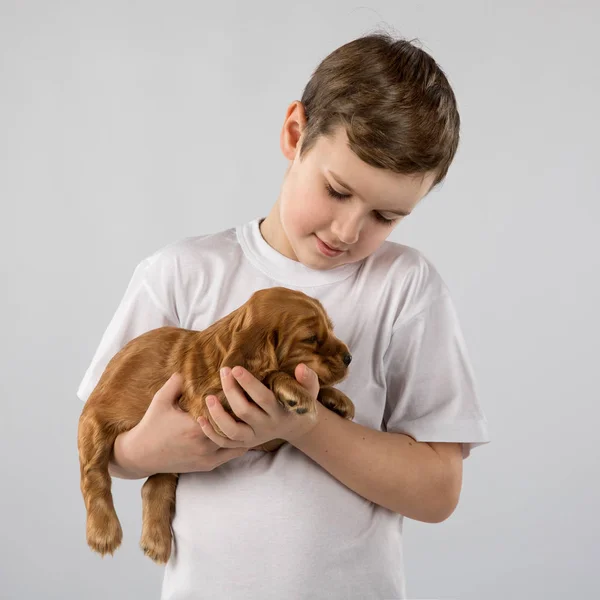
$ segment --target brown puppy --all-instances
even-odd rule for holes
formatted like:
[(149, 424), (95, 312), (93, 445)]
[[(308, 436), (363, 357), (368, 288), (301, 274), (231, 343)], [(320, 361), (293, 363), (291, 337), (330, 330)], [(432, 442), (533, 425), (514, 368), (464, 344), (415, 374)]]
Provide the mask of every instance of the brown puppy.
[[(222, 390), (219, 370), (223, 367), (243, 366), (272, 391), (281, 405), (300, 414), (314, 413), (316, 406), (309, 393), (295, 379), (295, 367), (302, 362), (318, 374), (320, 387), (318, 399), (324, 406), (350, 420), (355, 415), (353, 402), (340, 391), (330, 387), (346, 378), (351, 356), (346, 345), (334, 336), (332, 323), (319, 301), (303, 293), (282, 287), (275, 287), (255, 292), (246, 303), (201, 332), (174, 327), (162, 327), (147, 332), (131, 340), (111, 359), (83, 408), (78, 429), (81, 488), (87, 512), (87, 544), (100, 554), (113, 553), (122, 541), (122, 530), (114, 508), (108, 466), (115, 438), (139, 423), (156, 393), (176, 371), (185, 379), (179, 405), (194, 418), (205, 417), (219, 434), (224, 435), (213, 420), (205, 404), (207, 395), (216, 395), (227, 412), (238, 422)], [(154, 474), (147, 479), (142, 488), (143, 521), (140, 545), (146, 555), (162, 565), (168, 560), (171, 550), (171, 522), (174, 512), (178, 474)], [(273, 452), (286, 441), (275, 439), (257, 448)]]

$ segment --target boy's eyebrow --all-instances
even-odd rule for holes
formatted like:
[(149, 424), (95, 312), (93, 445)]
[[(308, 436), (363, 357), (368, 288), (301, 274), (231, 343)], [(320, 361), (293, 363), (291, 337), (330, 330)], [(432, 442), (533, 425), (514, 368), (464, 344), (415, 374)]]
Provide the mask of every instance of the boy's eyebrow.
[[(328, 170), (329, 174), (335, 179), (337, 183), (351, 192), (351, 193), (356, 194), (356, 192), (347, 184), (340, 179), (340, 177), (330, 170)], [(407, 216), (412, 213), (400, 210), (395, 210), (387, 209), (383, 212), (388, 212), (396, 214), (403, 216)]]

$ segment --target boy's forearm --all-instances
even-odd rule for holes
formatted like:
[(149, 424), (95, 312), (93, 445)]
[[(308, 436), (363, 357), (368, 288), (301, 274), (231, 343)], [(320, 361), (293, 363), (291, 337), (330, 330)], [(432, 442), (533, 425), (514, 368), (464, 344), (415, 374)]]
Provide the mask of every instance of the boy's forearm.
[(417, 442), (411, 437), (401, 434), (382, 432), (371, 429), (343, 418), (318, 403), (319, 419), (317, 425), (303, 437), (290, 443), (306, 454), (346, 486), (370, 501), (415, 520), (432, 523), (443, 521), (454, 509), (456, 502), (444, 475), (444, 470), (435, 451), (426, 444)]
[(136, 468), (129, 457), (127, 443), (133, 434), (131, 430), (118, 435), (115, 441), (109, 464), (109, 474), (113, 477), (124, 479), (140, 479), (148, 477), (151, 474), (143, 472)]

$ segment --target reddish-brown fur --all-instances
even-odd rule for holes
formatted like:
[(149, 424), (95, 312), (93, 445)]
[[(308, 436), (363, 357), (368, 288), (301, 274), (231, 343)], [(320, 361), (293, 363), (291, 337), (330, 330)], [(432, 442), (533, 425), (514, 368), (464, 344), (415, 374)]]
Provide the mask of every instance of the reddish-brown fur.
[[(131, 340), (111, 359), (87, 401), (80, 416), (78, 434), (81, 486), (87, 512), (87, 542), (90, 547), (101, 554), (113, 553), (122, 541), (122, 530), (114, 508), (108, 467), (114, 442), (119, 434), (132, 428), (141, 420), (155, 394), (176, 371), (185, 379), (179, 405), (194, 418), (205, 417), (219, 434), (223, 435), (204, 404), (208, 395), (216, 395), (228, 413), (238, 422), (223, 392), (219, 373), (220, 367), (241, 365), (272, 391), (281, 405), (300, 414), (315, 412), (316, 406), (309, 393), (295, 380), (295, 367), (302, 362), (318, 374), (320, 386), (318, 400), (326, 407), (348, 419), (354, 418), (354, 406), (350, 399), (332, 386), (346, 378), (350, 357), (347, 346), (334, 336), (332, 323), (319, 301), (303, 293), (280, 287), (256, 291), (246, 303), (201, 332), (173, 327), (163, 327), (149, 331)], [(142, 488), (143, 522), (140, 544), (145, 554), (158, 563), (166, 563), (171, 553), (171, 525), (175, 504), (178, 474), (155, 474), (148, 478)], [(258, 448), (274, 452), (285, 440), (272, 440)], [(316, 335), (316, 343), (308, 340)]]

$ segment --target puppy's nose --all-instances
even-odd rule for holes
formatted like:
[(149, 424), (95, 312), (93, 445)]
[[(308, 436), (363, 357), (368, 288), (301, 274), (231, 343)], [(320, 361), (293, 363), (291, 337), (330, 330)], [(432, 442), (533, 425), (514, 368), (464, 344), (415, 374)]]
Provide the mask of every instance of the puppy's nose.
[(347, 366), (351, 363), (352, 359), (352, 355), (350, 353), (346, 353), (345, 355), (344, 353), (343, 360), (344, 364)]

